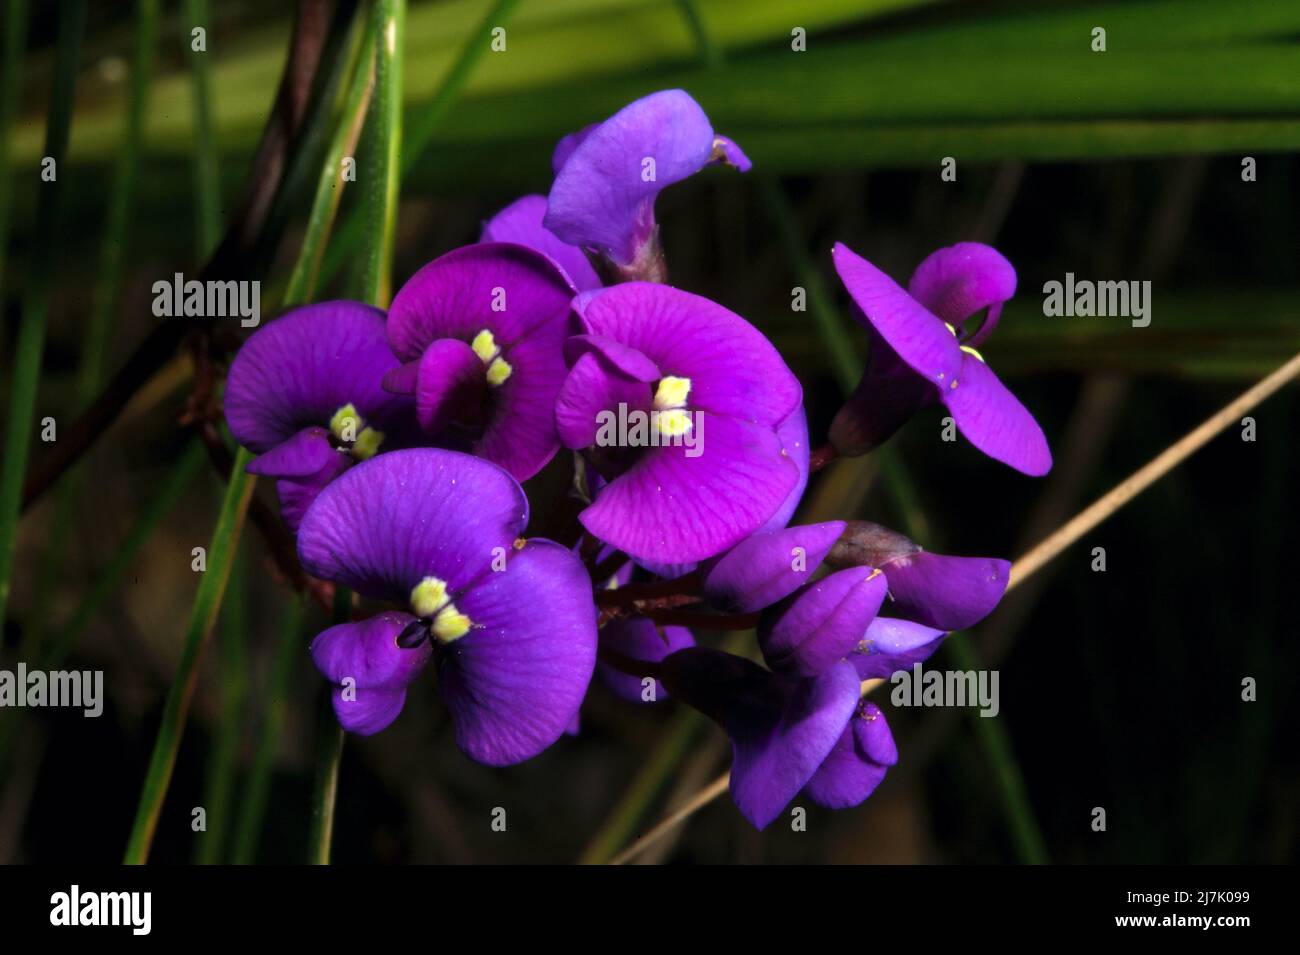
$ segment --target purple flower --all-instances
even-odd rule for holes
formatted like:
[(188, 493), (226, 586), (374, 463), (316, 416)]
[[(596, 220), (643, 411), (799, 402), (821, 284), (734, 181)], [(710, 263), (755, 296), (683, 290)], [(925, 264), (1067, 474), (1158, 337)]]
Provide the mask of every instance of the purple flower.
[(764, 613), (758, 626), (758, 636), (764, 659), (774, 672), (814, 677), (844, 660), (863, 638), (885, 599), (887, 586), (885, 576), (873, 567), (860, 566), (835, 572), (815, 582), (806, 584)]
[(322, 633), (313, 646), (313, 657), (324, 675), (335, 685), (334, 706), (343, 727), (357, 733), (373, 733), (387, 726), (401, 710), (405, 689), (431, 659), (441, 695), (452, 716), (457, 743), (470, 757), (493, 766), (528, 760), (554, 742), (574, 720), (593, 673), (596, 651), (596, 616), (589, 579), (580, 561), (564, 548), (547, 540), (520, 538), (528, 518), (528, 503), (519, 484), (497, 465), (460, 453), (431, 448), (388, 453), (349, 471), (322, 491), (304, 518), (299, 532), (299, 556), (310, 574), (346, 585), (366, 597), (395, 602), (406, 608), (359, 623), (344, 623)]
[(879, 569), (885, 576), (891, 601), (888, 612), (945, 631), (964, 629), (980, 621), (996, 607), (1005, 591), (1009, 578), (1010, 562), (995, 558), (947, 556), (928, 552), (900, 533), (870, 522), (851, 521), (830, 554), (830, 562), (838, 566), (865, 566)]
[(574, 287), (581, 292), (601, 287), (602, 283), (583, 251), (576, 246), (567, 244), (542, 225), (547, 206), (547, 197), (539, 195), (526, 195), (501, 210), (486, 223), (480, 238), (480, 242), (507, 242), (526, 246), (547, 256), (561, 269)]
[(846, 526), (842, 520), (759, 532), (744, 540), (704, 569), (702, 583), (703, 597), (712, 605), (727, 612), (748, 613), (766, 608), (788, 596), (808, 581), (838, 541)]
[(683, 90), (666, 90), (636, 100), (605, 121), (565, 137), (556, 147), (552, 162), (555, 178), (547, 200), (544, 226), (569, 245), (594, 251), (606, 257), (624, 278), (664, 279), (664, 271), (659, 249), (654, 211), (655, 200), (661, 188), (686, 179), (710, 164), (723, 162), (745, 172), (752, 164), (736, 144), (716, 134), (700, 106)]
[(259, 329), (241, 347), (230, 367), (224, 398), (225, 413), (232, 434), (239, 443), (260, 456), (248, 467), (250, 472), (275, 478), (286, 524), (293, 530), (321, 489), (357, 461), (364, 460), (409, 438), (416, 428), (411, 400), (390, 394), (379, 385), (384, 374), (397, 366), (384, 335), (384, 313), (356, 302), (335, 301), (298, 308)]
[(444, 444), (469, 451), (500, 465), (521, 481), (535, 475), (558, 450), (552, 408), (566, 371), (561, 352), (573, 290), (566, 276), (551, 259), (520, 244), (489, 242), (455, 249), (421, 268), (397, 293), (389, 309), (387, 331), (392, 349), (403, 364), (384, 377), (383, 386), (396, 393), (413, 395), (420, 428)]
[[(962, 243), (933, 252), (916, 268), (907, 291), (870, 263), (838, 242), (833, 251), (835, 267), (855, 304), (854, 315), (866, 327), (870, 341), (868, 364), (860, 383), (831, 426), (831, 440), (842, 454), (861, 454), (883, 443), (920, 407), (942, 401), (965, 437), (985, 454), (1027, 474), (1039, 477), (1051, 468), (1051, 456), (1044, 434), (1034, 418), (989, 369), (977, 348), (990, 335), (999, 320), (1002, 304), (1014, 294), (1016, 280), (1013, 266), (993, 248), (977, 243)], [(966, 322), (987, 308), (987, 316), (977, 328), (968, 328)]]
[(569, 368), (554, 409), (561, 443), (581, 452), (605, 483), (579, 518), (590, 534), (640, 560), (668, 564), (702, 560), (732, 546), (774, 518), (802, 478), (777, 431), (801, 406), (801, 386), (769, 342), (742, 318), (708, 300), (667, 286), (637, 282), (581, 294), (573, 302), (583, 333), (567, 340), (563, 351)]
[(853, 665), (841, 661), (815, 677), (793, 677), (772, 673), (745, 659), (708, 648), (690, 648), (669, 655), (660, 666), (660, 677), (671, 694), (717, 720), (731, 739), (733, 754), (730, 784), (733, 797), (742, 814), (760, 830), (770, 824), (802, 789), (817, 802), (837, 809), (860, 803), (871, 793), (898, 756), (883, 715), (875, 704), (861, 700), (859, 679)]

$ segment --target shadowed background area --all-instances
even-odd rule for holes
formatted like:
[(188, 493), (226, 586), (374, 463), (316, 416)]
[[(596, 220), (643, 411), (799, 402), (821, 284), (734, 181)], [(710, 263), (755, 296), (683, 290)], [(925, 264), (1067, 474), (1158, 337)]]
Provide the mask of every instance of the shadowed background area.
[[(482, 221), (521, 193), (547, 191), (553, 142), (653, 89), (684, 87), (755, 162), (750, 175), (715, 169), (663, 192), (657, 208), (672, 281), (744, 315), (772, 339), (804, 384), (814, 444), (820, 442), (866, 349), (830, 263), (831, 244), (841, 240), (901, 282), (932, 249), (966, 239), (993, 243), (1018, 269), (1019, 289), (983, 354), (1043, 425), (1057, 462), (1048, 478), (1030, 480), (941, 435), (941, 411), (923, 412), (878, 456), (837, 462), (814, 477), (797, 522), (858, 517), (905, 529), (934, 551), (1016, 557), (1299, 349), (1300, 7), (1273, 2), (948, 3), (899, 0), (660, 2), (656, 0), (412, 2), (405, 27), (405, 126), (394, 282), (444, 251), (477, 239)], [(933, 666), (997, 668), (1001, 711), (899, 708), (878, 690), (902, 758), (864, 806), (836, 814), (807, 805), (806, 832), (782, 820), (758, 834), (724, 796), (640, 857), (663, 862), (1294, 862), (1298, 852), (1297, 651), (1286, 602), (1296, 579), (1297, 394), (1291, 386), (1253, 411), (1254, 441), (1235, 426), (1029, 580)], [(19, 526), (0, 668), (66, 645), (66, 668), (104, 670), (105, 712), (0, 710), (0, 862), (117, 861), (122, 856), (197, 585), (190, 552), (211, 539), (225, 480), (191, 441), (193, 396), (211, 372), (184, 346), (149, 375), (75, 468), (29, 509)], [(89, 351), (101, 385), (154, 329), (152, 283), (197, 272), (215, 243), (210, 229), (235, 217), (290, 44), (290, 4), (161, 4), (133, 200), (117, 235), (109, 211), (123, 141), (140, 16), (135, 3), (91, 3), (81, 52), (35, 417), (71, 424), (99, 390), (86, 388)], [(727, 769), (726, 737), (673, 702), (637, 709), (593, 686), (578, 734), (518, 768), (490, 769), (461, 756), (434, 690), (422, 681), (390, 731), (345, 743), (332, 857), (338, 862), (561, 862), (607, 858)], [(250, 520), (205, 658), (150, 860), (298, 862), (306, 857), (319, 679), (305, 648), (329, 617), (312, 605), (298, 630), (284, 633), (291, 594)], [(8, 401), (23, 303), (38, 250), (39, 185), (61, 4), (34, 4), (4, 79), (20, 81), (7, 148), (0, 400)], [(1077, 278), (1152, 282), (1151, 320), (1044, 316), (1043, 284)], [(277, 310), (302, 239), (319, 157), (284, 199), (281, 234), (250, 258), (246, 277), (262, 279), (264, 320)], [(345, 190), (316, 298), (357, 296), (356, 189)], [(198, 9), (206, 28), (212, 147), (196, 125), (188, 35)], [(563, 456), (531, 482), (536, 530), (567, 475)], [(122, 255), (103, 336), (86, 331), (103, 295), (105, 248)], [(207, 228), (197, 181), (218, 176)], [(496, 17), (507, 32), (504, 52), (488, 47)], [(207, 833), (190, 830), (195, 806), (207, 809)], [(791, 310), (794, 288), (808, 290), (808, 311)], [(262, 481), (255, 495), (275, 512), (273, 488)], [(52, 449), (34, 434), (32, 467)], [(726, 645), (727, 634), (697, 633), (701, 644)], [(1106, 28), (1106, 52), (1091, 49), (1096, 26)], [(506, 809), (507, 831), (492, 830), (494, 808)], [(943, 158), (955, 158), (955, 182), (940, 177)], [(1106, 832), (1092, 830), (1095, 807), (1106, 809)], [(1246, 677), (1258, 682), (1255, 702), (1241, 699)], [(794, 29), (806, 30), (806, 51), (791, 50)]]

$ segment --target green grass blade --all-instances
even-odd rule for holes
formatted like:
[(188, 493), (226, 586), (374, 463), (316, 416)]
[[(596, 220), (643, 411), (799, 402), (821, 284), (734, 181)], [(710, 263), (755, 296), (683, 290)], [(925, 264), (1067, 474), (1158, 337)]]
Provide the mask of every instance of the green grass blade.
[(341, 117), (320, 173), (301, 248), (284, 294), (284, 301), (290, 305), (310, 302), (315, 294), (322, 255), (328, 242), (343, 190), (342, 165), (344, 158), (353, 155), (365, 119), (374, 81), (375, 43), (374, 23), (372, 19), (360, 39), (361, 47), (346, 94)]
[(362, 254), (361, 299), (385, 308), (391, 296), (391, 277), (399, 188), (402, 127), (401, 80), (405, 9), (405, 0), (375, 0), (372, 10), (372, 31), (376, 39), (375, 78), (366, 129), (367, 134), (362, 174), (366, 198), (362, 208), (367, 239)]
[(70, 0), (61, 7), (56, 77), (47, 115), (45, 155), (54, 160), (56, 178), (51, 182), (37, 181), (33, 188), (39, 189), (34, 262), (29, 272), (15, 354), (3, 460), (0, 464), (0, 623), (6, 618), (23, 481), (29, 454), (44, 346), (50, 289), (55, 263), (60, 254), (59, 233), (63, 187), (71, 170), (65, 168), (85, 15), (85, 0)]
[(183, 39), (190, 68), (192, 91), (191, 99), (193, 130), (191, 149), (194, 162), (197, 260), (203, 261), (216, 246), (221, 234), (220, 182), (211, 90), (212, 84), (211, 49), (195, 51), (191, 31), (196, 28), (203, 28), (207, 34), (205, 46), (212, 41), (208, 0), (185, 0), (184, 14), (181, 20)]
[(183, 639), (182, 654), (169, 692), (124, 859), (125, 864), (142, 864), (146, 861), (172, 774), (196, 679), (199, 660), (216, 621), (256, 479), (245, 471), (253, 456), (242, 448), (237, 452), (207, 556), (207, 569), (202, 575)]

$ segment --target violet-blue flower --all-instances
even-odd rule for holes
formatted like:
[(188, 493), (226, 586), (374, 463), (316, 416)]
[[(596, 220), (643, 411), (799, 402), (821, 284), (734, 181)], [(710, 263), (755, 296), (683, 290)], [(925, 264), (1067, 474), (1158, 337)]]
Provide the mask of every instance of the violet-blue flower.
[(709, 648), (690, 648), (668, 655), (658, 669), (660, 678), (671, 694), (715, 719), (729, 735), (733, 751), (730, 785), (734, 801), (744, 816), (759, 829), (766, 828), (803, 789), (817, 802), (838, 809), (857, 804), (869, 796), (898, 757), (882, 713), (875, 704), (861, 699), (860, 681), (852, 663), (842, 661), (812, 678), (775, 674), (746, 659)]
[[(560, 441), (580, 452), (605, 482), (579, 519), (590, 534), (640, 560), (671, 564), (699, 560), (718, 554), (766, 524), (784, 505), (801, 480), (800, 469), (785, 450), (776, 430), (801, 407), (801, 387), (770, 343), (745, 320), (709, 300), (658, 283), (632, 282), (579, 295), (573, 302), (583, 333), (566, 340), (564, 352), (569, 368), (554, 410)], [(636, 413), (651, 426), (640, 438), (617, 438), (607, 425)]]
[(596, 654), (596, 616), (589, 577), (578, 558), (552, 541), (520, 538), (528, 519), (528, 502), (517, 482), (503, 469), (480, 458), (441, 449), (410, 449), (382, 455), (345, 473), (318, 496), (299, 527), (298, 551), (306, 571), (348, 587), (368, 598), (395, 602), (404, 608), (358, 623), (339, 624), (321, 634), (313, 646), (313, 659), (334, 685), (334, 708), (345, 729), (369, 734), (387, 726), (400, 712), (406, 688), (431, 660), (440, 694), (451, 714), (458, 746), (472, 758), (496, 766), (527, 760), (549, 746), (573, 723), (592, 676)]
[[(985, 454), (1029, 475), (1039, 476), (1051, 469), (1051, 455), (1044, 434), (1034, 418), (993, 373), (977, 349), (995, 329), (1003, 304), (1015, 293), (1015, 270), (999, 252), (983, 244), (966, 242), (935, 251), (916, 268), (907, 290), (840, 242), (832, 250), (835, 267), (854, 303), (853, 315), (866, 327), (870, 341), (868, 364), (858, 387), (832, 423), (831, 440), (842, 454), (862, 454), (884, 442), (921, 407), (942, 401), (965, 437)], [(968, 327), (969, 321), (986, 309), (986, 317), (977, 328)]]
[(561, 346), (566, 333), (570, 301), (575, 291), (565, 273), (549, 258), (520, 244), (489, 242), (455, 249), (418, 270), (395, 295), (388, 313), (388, 340), (402, 364), (384, 377), (383, 386), (396, 393), (413, 395), (420, 427), (441, 444), (470, 451), (500, 465), (521, 481), (535, 475), (559, 449), (552, 409), (565, 372)]
[(285, 522), (292, 531), (321, 489), (349, 467), (410, 438), (415, 431), (414, 406), (409, 399), (386, 392), (380, 385), (382, 376), (399, 365), (385, 339), (384, 312), (357, 302), (333, 301), (297, 308), (259, 329), (241, 346), (230, 367), (224, 398), (225, 415), (232, 434), (239, 443), (260, 456), (247, 468), (250, 472), (275, 478)]
[(624, 278), (664, 279), (653, 206), (660, 189), (690, 177), (712, 163), (724, 163), (745, 172), (752, 164), (735, 142), (716, 134), (700, 105), (683, 90), (665, 90), (634, 101), (603, 122), (589, 126), (560, 140), (552, 159), (555, 178), (547, 200), (544, 226), (566, 244), (594, 251), (605, 257)]

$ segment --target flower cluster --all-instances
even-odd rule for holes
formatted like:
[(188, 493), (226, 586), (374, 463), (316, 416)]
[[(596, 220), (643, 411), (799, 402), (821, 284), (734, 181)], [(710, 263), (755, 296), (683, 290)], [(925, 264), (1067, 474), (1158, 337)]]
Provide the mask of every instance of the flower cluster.
[[(841, 244), (832, 256), (870, 349), (862, 381), (831, 424), (829, 442), (811, 455), (801, 384), (763, 333), (722, 305), (670, 285), (654, 209), (658, 190), (718, 163), (746, 172), (751, 162), (682, 90), (653, 93), (557, 144), (550, 194), (524, 196), (486, 222), (479, 242), (446, 253), (413, 274), (384, 311), (346, 300), (300, 307), (259, 329), (239, 351), (229, 371), (224, 404), (232, 435), (257, 456), (249, 470), (272, 477), (307, 573), (355, 592), (372, 611), (326, 629), (311, 643), (311, 658), (330, 685), (339, 722), (352, 733), (375, 734), (396, 720), (414, 683), (430, 668), (464, 753), (499, 766), (532, 758), (577, 725), (593, 676), (617, 696), (640, 704), (674, 698), (716, 719), (733, 743), (732, 791), (740, 811), (761, 829), (801, 792), (830, 808), (858, 805), (899, 758), (884, 713), (865, 693), (872, 683), (931, 655), (948, 632), (971, 625), (993, 610), (1008, 582), (1005, 560), (940, 556), (879, 525), (851, 521), (789, 526), (813, 471), (834, 457), (868, 453), (926, 405), (940, 401), (975, 448), (1029, 475), (1046, 473), (1051, 460), (1042, 431), (977, 352), (1015, 288), (1015, 271), (996, 250), (970, 242), (937, 251), (919, 265), (906, 289)], [(526, 537), (530, 501), (522, 486), (553, 461), (572, 471), (573, 519), (556, 541)], [(692, 629), (754, 629), (762, 663), (696, 643)]]

